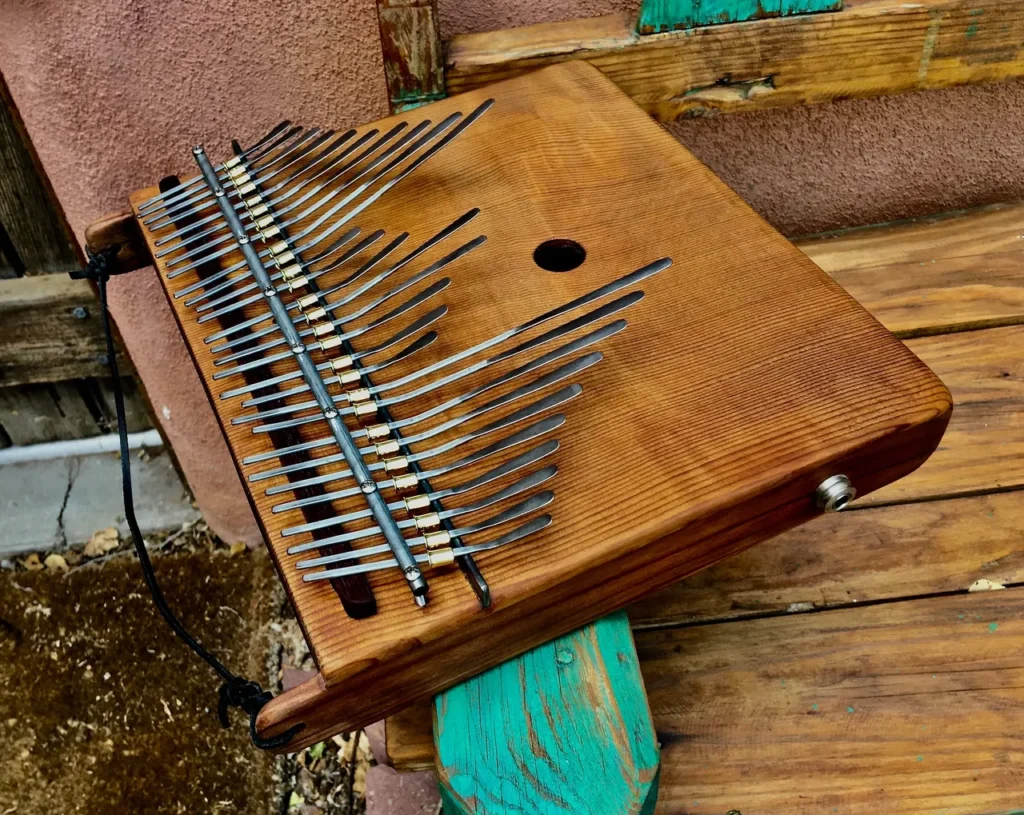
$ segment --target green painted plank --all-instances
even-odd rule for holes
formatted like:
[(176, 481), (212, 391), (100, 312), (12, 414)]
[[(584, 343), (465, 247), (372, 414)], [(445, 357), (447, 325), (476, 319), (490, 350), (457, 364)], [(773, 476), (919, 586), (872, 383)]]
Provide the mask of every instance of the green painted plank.
[(619, 612), (512, 659), (442, 694), (435, 698), (435, 746), (445, 815), (650, 815), (657, 799), (659, 751), (626, 613)]
[(643, 0), (638, 21), (638, 29), (641, 34), (648, 34), (722, 23), (817, 12), (834, 11), (842, 8), (842, 0)]

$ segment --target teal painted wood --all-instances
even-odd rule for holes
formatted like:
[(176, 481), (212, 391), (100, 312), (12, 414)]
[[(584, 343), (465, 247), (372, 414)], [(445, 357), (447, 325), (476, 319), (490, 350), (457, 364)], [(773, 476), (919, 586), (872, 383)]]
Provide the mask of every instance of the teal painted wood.
[(653, 812), (658, 788), (659, 752), (627, 615), (619, 612), (519, 656), (435, 697), (435, 748), (445, 815), (649, 815)]
[(638, 32), (646, 34), (731, 22), (817, 12), (834, 11), (842, 9), (842, 0), (643, 0), (638, 21)]

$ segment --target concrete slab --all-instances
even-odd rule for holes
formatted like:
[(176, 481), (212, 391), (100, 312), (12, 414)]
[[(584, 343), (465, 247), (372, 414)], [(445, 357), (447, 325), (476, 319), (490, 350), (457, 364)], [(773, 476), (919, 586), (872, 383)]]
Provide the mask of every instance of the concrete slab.
[[(12, 464), (0, 468), (0, 554), (5, 555), (58, 548), (87, 541), (95, 531), (116, 524), (124, 536), (128, 531), (124, 518), (118, 457), (112, 453), (84, 457)], [(143, 533), (173, 528), (198, 519), (200, 514), (193, 508), (168, 456), (151, 450), (145, 459), (133, 454), (132, 467), (136, 511)]]

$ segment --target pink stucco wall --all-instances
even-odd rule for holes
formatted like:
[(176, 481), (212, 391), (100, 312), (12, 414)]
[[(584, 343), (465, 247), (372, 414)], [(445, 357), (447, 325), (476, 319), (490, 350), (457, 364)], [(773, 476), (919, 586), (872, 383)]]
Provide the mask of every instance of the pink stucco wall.
[[(55, 189), (77, 234), (96, 216), (122, 208), (128, 192), (171, 172), (190, 170), (189, 146), (198, 140), (222, 149), (231, 136), (247, 141), (285, 117), (301, 123), (346, 126), (384, 115), (386, 104), (374, 6), (372, 0), (315, 0), (285, 4), (259, 0), (200, 3), (181, 0), (8, 0), (0, 4), (0, 65)], [(1016, 82), (681, 122), (672, 126), (679, 138), (782, 231), (792, 235), (1024, 197), (1019, 157), (1024, 151), (1024, 83)], [(112, 288), (118, 325), (196, 495), (212, 526), (225, 538), (255, 540), (255, 528), (210, 409), (152, 274), (141, 273), (116, 280)], [(549, 0), (439, 0), (445, 35), (635, 8), (639, 0), (586, 0), (570, 5)]]

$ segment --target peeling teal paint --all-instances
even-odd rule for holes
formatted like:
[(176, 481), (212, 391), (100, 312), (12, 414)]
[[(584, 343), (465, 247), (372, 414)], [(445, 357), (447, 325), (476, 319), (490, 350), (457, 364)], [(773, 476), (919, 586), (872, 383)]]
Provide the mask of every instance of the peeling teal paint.
[(445, 814), (514, 815), (651, 815), (657, 798), (659, 753), (627, 616), (619, 612), (509, 661), (435, 697), (435, 741)]
[(638, 30), (642, 35), (715, 24), (782, 16), (838, 10), (842, 8), (842, 0), (643, 0), (638, 21)]

